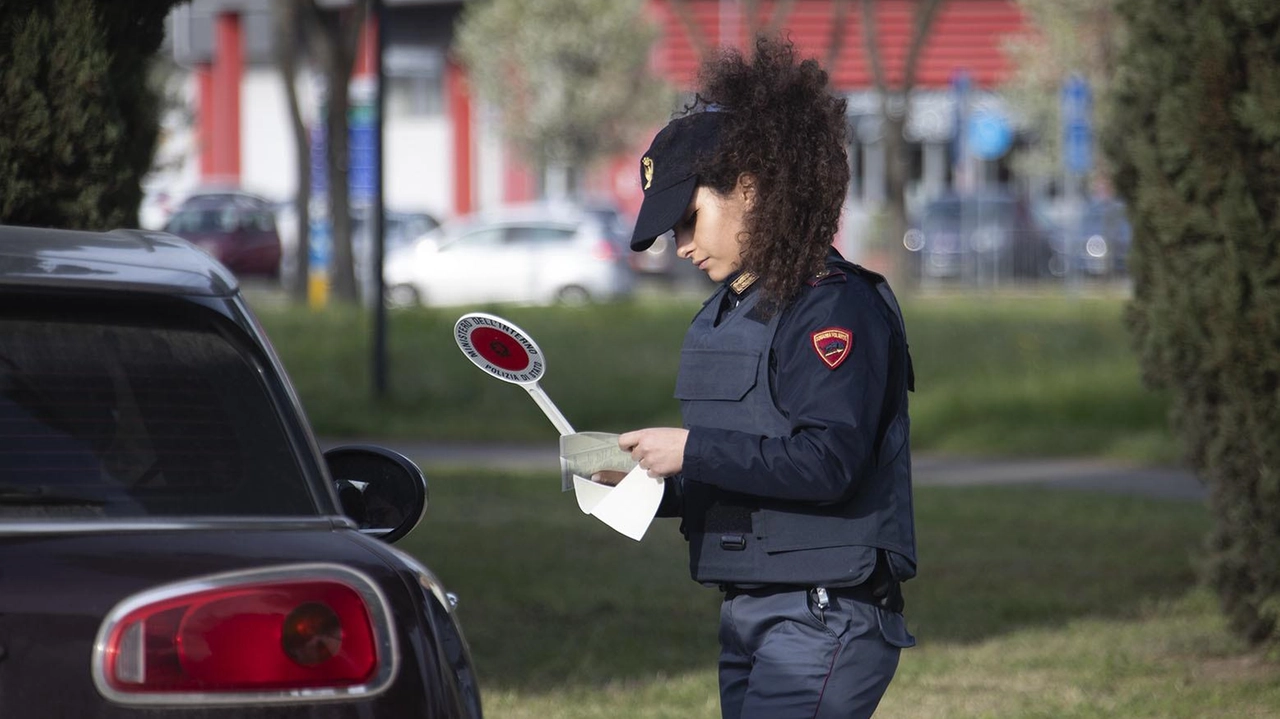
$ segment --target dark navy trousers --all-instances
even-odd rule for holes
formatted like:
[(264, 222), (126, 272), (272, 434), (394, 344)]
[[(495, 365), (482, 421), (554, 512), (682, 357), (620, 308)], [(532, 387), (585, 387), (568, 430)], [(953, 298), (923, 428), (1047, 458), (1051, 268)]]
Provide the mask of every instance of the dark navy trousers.
[(901, 649), (916, 644), (907, 630), (903, 616), (829, 590), (828, 606), (822, 608), (815, 590), (796, 589), (787, 591), (728, 594), (721, 607), (719, 679), (723, 719), (854, 719), (871, 717), (895, 673)]

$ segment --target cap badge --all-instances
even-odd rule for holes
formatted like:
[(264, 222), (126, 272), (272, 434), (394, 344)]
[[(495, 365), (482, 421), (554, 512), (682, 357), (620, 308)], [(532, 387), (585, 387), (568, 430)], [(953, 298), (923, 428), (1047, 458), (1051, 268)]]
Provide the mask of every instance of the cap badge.
[(650, 189), (654, 172), (654, 165), (653, 161), (650, 157), (646, 156), (642, 159), (642, 164), (644, 179), (643, 190), (647, 190)]
[(811, 338), (814, 349), (825, 364), (831, 369), (835, 369), (847, 358), (853, 345), (853, 335), (850, 331), (840, 328), (833, 327), (813, 332)]

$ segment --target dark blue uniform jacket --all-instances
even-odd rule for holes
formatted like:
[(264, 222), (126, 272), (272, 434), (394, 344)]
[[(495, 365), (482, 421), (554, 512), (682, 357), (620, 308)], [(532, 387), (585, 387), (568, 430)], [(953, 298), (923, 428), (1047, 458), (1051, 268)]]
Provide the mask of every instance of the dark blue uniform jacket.
[(860, 584), (872, 571), (878, 550), (883, 550), (898, 580), (914, 576), (916, 560), (911, 488), (907, 393), (913, 378), (900, 311), (883, 277), (846, 262), (833, 250), (824, 273), (806, 283), (797, 299), (773, 313), (762, 304), (758, 284), (735, 293), (732, 277), (714, 293), (691, 324), (683, 348), (676, 389), (688, 434), (682, 476), (670, 479), (660, 515), (682, 517), (681, 529), (690, 543), (690, 567), (695, 580), (710, 584), (824, 584), (830, 586)]

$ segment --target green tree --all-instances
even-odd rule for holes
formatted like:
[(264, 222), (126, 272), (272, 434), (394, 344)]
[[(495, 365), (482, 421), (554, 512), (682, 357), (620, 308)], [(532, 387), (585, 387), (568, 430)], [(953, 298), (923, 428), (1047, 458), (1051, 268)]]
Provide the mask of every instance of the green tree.
[[(572, 172), (584, 170), (597, 160), (632, 147), (645, 129), (669, 118), (673, 96), (648, 68), (648, 54), (657, 32), (643, 16), (643, 0), (494, 0), (468, 3), (458, 27), (456, 49), (479, 96), (498, 109), (504, 133), (530, 165), (542, 173), (550, 166), (563, 166)], [(576, 190), (571, 174), (569, 191)]]
[(1214, 524), (1206, 545), (1207, 578), (1218, 594), (1232, 629), (1252, 644), (1280, 647), (1280, 424), (1280, 5), (1271, 0), (1130, 0), (1118, 6), (1127, 28), (1111, 93), (1113, 112), (1104, 146), (1115, 166), (1115, 186), (1129, 204), (1134, 226), (1133, 269), (1136, 293), (1128, 312), (1146, 381), (1173, 392), (1172, 420), (1190, 463), (1208, 485)]
[[(1122, 38), (1123, 26), (1116, 18), (1117, 0), (1017, 0), (1018, 5), (1031, 21), (1036, 31), (1009, 38), (1005, 44), (1005, 52), (1014, 70), (1000, 90), (1023, 118), (1036, 140), (1019, 149), (1013, 161), (1020, 173), (1051, 178), (1061, 169), (1062, 135), (1060, 121), (1060, 93), (1065, 80), (1073, 73), (1082, 76), (1098, 96), (1105, 96), (1115, 72), (1116, 55)], [(1096, 164), (1095, 177), (1104, 179), (1110, 174), (1104, 158)], [(1095, 103), (1093, 124), (1096, 128), (1105, 120), (1100, 103)]]
[(149, 63), (163, 40), (164, 19), (177, 0), (7, 0), (0, 5), (0, 223), (92, 229), (137, 226), (137, 211), (142, 198), (141, 180), (150, 168), (158, 134), (159, 97), (147, 80)]
[[(910, 122), (911, 97), (914, 90), (919, 60), (931, 33), (934, 21), (946, 0), (918, 0), (914, 5), (912, 29), (900, 77), (896, 84), (890, 81), (876, 23), (876, 0), (860, 0), (863, 43), (879, 99), (886, 164), (886, 222), (891, 246), (895, 251), (895, 280), (900, 288), (912, 290), (917, 277), (904, 268), (912, 266), (908, 251), (900, 240), (907, 230), (906, 184), (909, 177), (907, 147), (904, 131)], [(830, 57), (832, 62), (839, 52), (834, 33)], [(844, 14), (844, 1), (837, 0), (836, 15), (842, 18)]]

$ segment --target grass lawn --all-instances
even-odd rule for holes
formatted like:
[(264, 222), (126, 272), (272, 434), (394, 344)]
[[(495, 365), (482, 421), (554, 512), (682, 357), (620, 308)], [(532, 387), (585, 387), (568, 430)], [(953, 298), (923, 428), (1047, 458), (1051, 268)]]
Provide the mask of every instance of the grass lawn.
[[(1211, 597), (1193, 588), (1197, 547), (1209, 520), (1199, 504), (1032, 488), (925, 488), (916, 490), (921, 576), (906, 586), (909, 624), (920, 645), (904, 653), (900, 670), (877, 714), (878, 719), (958, 717), (1280, 717), (1280, 668), (1245, 652), (1225, 631)], [(558, 477), (542, 474), (503, 475), (459, 470), (432, 473), (428, 519), (399, 545), (425, 560), (461, 600), (459, 609), (479, 673), (489, 719), (561, 719), (595, 717), (711, 719), (719, 716), (715, 677), (718, 592), (695, 585), (687, 576), (685, 547), (672, 520), (658, 520), (639, 544), (623, 537), (578, 510), (572, 496), (558, 492)]]
[[(1123, 299), (1117, 297), (966, 295), (913, 299), (903, 304), (919, 387), (910, 400), (916, 451), (985, 456), (1095, 456), (1144, 463), (1175, 463), (1179, 453), (1166, 425), (1167, 396), (1144, 389), (1122, 320)], [(388, 397), (372, 400), (370, 312), (338, 308), (315, 311), (251, 299), (296, 386), (317, 433), (328, 436), (441, 440), (555, 442), (556, 431), (522, 389), (489, 377), (471, 364), (455, 346), (451, 328), (464, 309), (391, 311), (388, 320)], [(678, 403), (672, 397), (681, 340), (700, 302), (681, 297), (647, 297), (628, 303), (571, 308), (484, 308), (527, 330), (545, 353), (549, 370), (540, 385), (578, 430), (617, 432), (644, 426), (679, 425)]]

